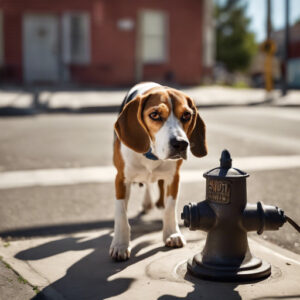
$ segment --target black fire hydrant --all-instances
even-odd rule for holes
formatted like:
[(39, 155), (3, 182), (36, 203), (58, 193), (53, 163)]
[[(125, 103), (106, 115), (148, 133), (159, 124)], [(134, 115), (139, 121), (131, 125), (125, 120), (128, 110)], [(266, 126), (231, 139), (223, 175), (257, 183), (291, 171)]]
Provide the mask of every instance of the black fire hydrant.
[(215, 280), (230, 281), (240, 281), (251, 280), (268, 277), (271, 273), (271, 268), (270, 264), (252, 256), (248, 245), (247, 232), (254, 231), (260, 234), (265, 230), (277, 230), (287, 221), (283, 211), (275, 206), (265, 205), (260, 202), (256, 204), (247, 204), (246, 178), (250, 175), (236, 168), (232, 168), (232, 160), (228, 151), (224, 149), (220, 161), (220, 167), (210, 170), (203, 175), (206, 179), (206, 200), (198, 203), (191, 203), (184, 207), (181, 217), (184, 221), (184, 225), (191, 230), (202, 230), (207, 232), (207, 236), (206, 243), (202, 252), (194, 256), (194, 258), (188, 261), (188, 268), (189, 272), (198, 277)]

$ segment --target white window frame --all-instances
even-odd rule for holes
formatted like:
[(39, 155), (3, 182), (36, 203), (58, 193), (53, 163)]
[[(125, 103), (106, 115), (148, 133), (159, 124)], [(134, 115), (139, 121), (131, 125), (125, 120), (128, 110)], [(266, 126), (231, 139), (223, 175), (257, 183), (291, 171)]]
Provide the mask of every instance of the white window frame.
[[(168, 62), (169, 56), (168, 58), (169, 32), (169, 19), (168, 15), (165, 11), (157, 10), (142, 10), (140, 13), (139, 17), (140, 33), (140, 57), (143, 64), (160, 64)], [(163, 47), (163, 53), (162, 57), (158, 58), (145, 58), (144, 53), (145, 41), (146, 37), (144, 25), (145, 16), (148, 14), (156, 14), (160, 15), (163, 19), (163, 31), (161, 35), (162, 39)]]
[[(78, 64), (80, 65), (89, 64), (91, 60), (91, 53), (90, 20), (90, 14), (85, 12), (65, 12), (62, 17), (62, 39), (63, 61), (66, 64)], [(79, 56), (73, 56), (71, 48), (71, 18), (75, 16), (75, 17), (79, 16), (83, 20), (84, 40), (84, 52)]]

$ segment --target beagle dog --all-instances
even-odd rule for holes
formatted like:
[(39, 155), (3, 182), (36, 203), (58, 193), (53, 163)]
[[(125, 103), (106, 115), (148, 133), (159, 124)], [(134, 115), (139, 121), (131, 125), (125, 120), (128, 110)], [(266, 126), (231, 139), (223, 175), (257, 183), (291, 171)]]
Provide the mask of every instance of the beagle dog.
[(115, 181), (115, 212), (114, 235), (110, 248), (110, 256), (116, 260), (127, 260), (130, 256), (130, 228), (127, 216), (127, 208), (131, 183), (143, 183), (146, 188), (143, 205), (144, 211), (148, 211), (152, 207), (151, 190), (151, 185), (157, 181), (160, 193), (160, 197), (156, 204), (159, 207), (165, 207), (163, 218), (163, 241), (167, 247), (181, 247), (185, 245), (185, 240), (179, 229), (176, 212), (176, 206), (179, 184), (179, 172), (183, 159), (187, 159), (188, 149), (197, 157), (204, 157), (207, 153), (205, 125), (198, 112), (192, 99), (180, 91), (151, 82), (136, 84), (127, 94), (122, 104), (120, 113), (114, 127), (115, 132), (113, 162), (117, 170)]

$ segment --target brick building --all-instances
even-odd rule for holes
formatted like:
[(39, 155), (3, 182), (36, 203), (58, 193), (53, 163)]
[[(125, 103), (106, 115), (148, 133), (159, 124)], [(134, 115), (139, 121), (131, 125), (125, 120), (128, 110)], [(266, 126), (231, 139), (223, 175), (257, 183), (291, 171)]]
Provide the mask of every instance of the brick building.
[(212, 0), (58, 0), (1, 0), (0, 5), (0, 66), (2, 79), (18, 82), (71, 82), (107, 85), (127, 85), (137, 81), (144, 80), (171, 81), (182, 84), (195, 84), (201, 82), (212, 66), (213, 56)]

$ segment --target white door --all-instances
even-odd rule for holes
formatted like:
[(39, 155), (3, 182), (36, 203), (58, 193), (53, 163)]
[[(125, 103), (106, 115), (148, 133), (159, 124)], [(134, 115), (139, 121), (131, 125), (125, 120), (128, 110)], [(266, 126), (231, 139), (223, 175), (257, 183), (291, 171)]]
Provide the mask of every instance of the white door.
[(54, 15), (35, 15), (29, 14), (24, 16), (23, 23), (23, 51), (24, 73), (24, 78), (26, 82), (51, 82), (59, 80), (59, 59), (58, 55), (59, 51), (58, 18)]

